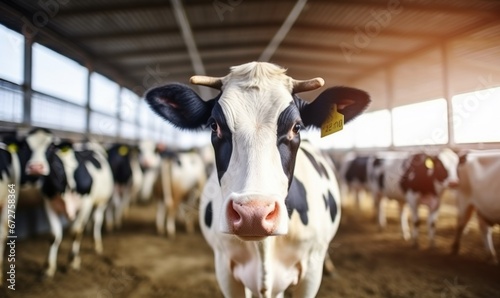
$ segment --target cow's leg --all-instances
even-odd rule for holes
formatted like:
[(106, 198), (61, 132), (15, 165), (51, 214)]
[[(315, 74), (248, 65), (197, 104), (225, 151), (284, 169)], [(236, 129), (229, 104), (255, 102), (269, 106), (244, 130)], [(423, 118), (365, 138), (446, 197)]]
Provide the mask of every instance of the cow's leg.
[(411, 237), (413, 244), (413, 246), (417, 248), (419, 245), (418, 241), (420, 220), (418, 214), (418, 196), (415, 194), (410, 192), (406, 196), (406, 197), (411, 213), (412, 226)]
[(439, 203), (437, 203), (430, 206), (429, 207), (429, 212), (427, 220), (428, 230), (429, 244), (429, 248), (434, 248), (435, 246), (435, 237), (436, 223), (439, 213)]
[(401, 227), (401, 229), (404, 240), (409, 240), (411, 236), (410, 234), (410, 230), (408, 220), (408, 210), (406, 204), (406, 202), (402, 201), (398, 201), (399, 209), (399, 215)]
[(102, 236), (101, 234), (103, 221), (104, 217), (104, 213), (106, 208), (106, 204), (104, 203), (99, 205), (98, 205), (94, 212), (94, 232), (93, 230), (94, 237), (94, 241), (95, 249), (96, 253), (100, 255), (101, 254), (103, 253), (103, 249)]
[(484, 243), (486, 249), (489, 253), (491, 257), (491, 261), (496, 264), (498, 264), (498, 261), (493, 243), (492, 236), (492, 228), (490, 225), (481, 215), (477, 214), (478, 215), (477, 217), (479, 222), (479, 226), (481, 231)]
[(195, 230), (195, 223), (197, 216), (196, 211), (195, 211), (198, 205), (200, 205), (196, 203), (201, 195), (201, 187), (197, 186), (189, 192), (189, 195), (185, 203), (186, 204), (182, 204), (182, 208), (183, 214), (181, 214), (185, 220), (186, 229), (187, 233), (192, 234)]
[(325, 255), (324, 268), (324, 273), (329, 276), (333, 276), (334, 275), (336, 270), (332, 260), (331, 259), (329, 254), (328, 251)]
[(356, 187), (353, 187), (354, 196), (355, 200), (355, 207), (358, 212), (361, 208), (360, 195), (361, 189), (359, 187), (355, 186)]
[(240, 297), (251, 298), (252, 296), (250, 291), (246, 290), (243, 284), (235, 279), (232, 273), (231, 266), (231, 261), (222, 254), (220, 252), (214, 251), (215, 263), (215, 271), (217, 280), (224, 297)]
[(165, 213), (166, 211), (165, 206), (165, 202), (161, 199), (159, 199), (158, 202), (157, 208), (156, 223), (157, 231), (159, 235), (164, 235), (165, 233)]
[[(112, 199), (108, 202), (105, 213), (105, 217), (106, 231), (108, 232), (112, 232), (113, 230), (113, 198), (110, 198)], [(114, 194), (113, 195), (114, 197)]]
[(454, 241), (452, 247), (452, 254), (456, 255), (459, 251), (460, 247), (460, 241), (465, 228), (467, 224), (472, 216), (474, 209), (472, 205), (464, 206), (460, 206), (460, 204), (459, 204), (457, 220), (457, 227)]
[(114, 227), (118, 229), (121, 228), (122, 222), (123, 209), (124, 199), (128, 190), (125, 185), (121, 185), (117, 188), (119, 189), (117, 196), (113, 196), (114, 208)]
[(383, 230), (386, 226), (386, 220), (384, 204), (383, 200), (383, 196), (379, 193), (375, 193), (373, 196), (374, 200), (374, 205), (376, 213), (377, 222), (380, 230)]
[(308, 263), (307, 273), (304, 277), (297, 285), (293, 292), (293, 297), (315, 297), (319, 289), (321, 282), (322, 278), (323, 268), (324, 259), (318, 258), (318, 256), (325, 256), (327, 250), (323, 249), (323, 251), (313, 252), (309, 258)]
[(44, 199), (44, 204), (47, 216), (50, 226), (52, 234), (54, 238), (49, 250), (46, 268), (44, 273), (46, 277), (53, 277), (55, 273), (57, 264), (57, 255), (59, 246), (62, 240), (63, 232), (62, 225), (60, 220), (57, 214), (52, 207), (50, 203), (47, 199)]
[(79, 254), (81, 242), (83, 235), (83, 231), (92, 211), (93, 205), (92, 199), (88, 197), (82, 197), (82, 203), (81, 208), (75, 221), (72, 227), (73, 239), (72, 247), (70, 252), (69, 259), (70, 265), (72, 269), (78, 270), (80, 269), (81, 259)]
[(166, 224), (167, 234), (169, 238), (174, 238), (176, 233), (175, 222), (177, 214), (178, 206), (179, 204), (172, 199), (174, 198), (169, 198), (171, 199), (168, 199), (166, 204), (167, 210), (167, 215)]

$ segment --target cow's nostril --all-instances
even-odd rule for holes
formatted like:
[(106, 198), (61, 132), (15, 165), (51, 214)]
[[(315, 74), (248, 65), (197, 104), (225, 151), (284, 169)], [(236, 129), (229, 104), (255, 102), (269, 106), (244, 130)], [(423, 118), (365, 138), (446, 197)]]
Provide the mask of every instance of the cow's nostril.
[(278, 215), (279, 211), (278, 209), (278, 205), (276, 202), (274, 205), (274, 209), (271, 211), (269, 213), (265, 218), (265, 220), (275, 220), (275, 219)]
[(228, 215), (230, 221), (235, 223), (240, 221), (241, 220), (241, 216), (239, 212), (236, 209), (238, 208), (234, 205), (237, 204), (233, 201), (230, 201), (232, 202), (228, 204), (227, 216)]

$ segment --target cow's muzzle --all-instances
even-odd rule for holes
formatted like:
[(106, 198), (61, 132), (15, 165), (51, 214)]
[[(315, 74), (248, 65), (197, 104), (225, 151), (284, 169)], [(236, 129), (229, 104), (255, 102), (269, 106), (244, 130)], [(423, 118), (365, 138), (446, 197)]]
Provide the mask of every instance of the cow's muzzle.
[(227, 217), (229, 229), (229, 232), (238, 236), (244, 240), (259, 240), (267, 236), (276, 235), (276, 231), (278, 226), (280, 209), (278, 202), (271, 200), (254, 199), (246, 202), (238, 202), (231, 200), (227, 206)]

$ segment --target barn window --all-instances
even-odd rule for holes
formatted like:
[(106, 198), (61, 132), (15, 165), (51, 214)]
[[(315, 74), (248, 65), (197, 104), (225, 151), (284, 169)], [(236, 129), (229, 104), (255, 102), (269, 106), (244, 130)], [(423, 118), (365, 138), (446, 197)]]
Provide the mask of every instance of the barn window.
[(21, 85), (23, 82), (23, 64), (24, 50), (24, 40), (23, 36), (5, 27), (0, 25), (0, 78)]
[(86, 125), (86, 113), (85, 109), (79, 106), (45, 95), (38, 93), (34, 93), (32, 100), (32, 121), (33, 125), (71, 131), (80, 132), (84, 130)]
[(120, 98), (121, 100), (119, 110), (120, 108), (120, 119), (131, 122), (136, 122), (137, 114), (137, 109), (139, 102), (139, 97), (134, 93), (128, 89), (122, 87), (120, 94)]
[(120, 137), (124, 138), (129, 139), (135, 140), (137, 136), (137, 126), (134, 124), (129, 122), (123, 121), (121, 121), (120, 124)]
[(389, 147), (391, 144), (391, 114), (387, 109), (379, 111), (363, 114), (354, 120), (353, 124), (354, 126), (354, 143), (355, 147), (363, 148), (380, 147)]
[(33, 71), (32, 86), (34, 90), (77, 104), (82, 105), (86, 104), (87, 89), (87, 80), (88, 70), (74, 61), (51, 50), (39, 44), (35, 43), (33, 46)]
[(500, 87), (495, 87), (457, 95), (452, 98), (453, 119), (455, 139), (456, 143), (465, 143), (500, 142), (500, 119), (497, 112), (500, 111)]
[(91, 109), (97, 111), (111, 115), (116, 115), (118, 109), (118, 105), (119, 85), (103, 76), (97, 73), (91, 73), (91, 92), (90, 105)]
[(445, 99), (441, 98), (440, 99), (432, 100), (414, 104), (397, 107), (392, 110), (393, 136), (393, 145), (398, 146), (427, 145), (446, 144), (448, 141), (448, 131), (447, 104)]
[(103, 114), (96, 112), (92, 112), (90, 115), (90, 131), (95, 134), (99, 135), (116, 136), (117, 134), (117, 118), (113, 117)]

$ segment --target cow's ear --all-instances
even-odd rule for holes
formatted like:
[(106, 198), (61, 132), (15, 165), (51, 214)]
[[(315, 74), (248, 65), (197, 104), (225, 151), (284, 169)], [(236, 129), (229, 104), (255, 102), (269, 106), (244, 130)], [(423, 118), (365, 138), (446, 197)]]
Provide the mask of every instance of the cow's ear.
[(178, 127), (188, 129), (198, 129), (203, 127), (209, 119), (215, 100), (203, 101), (195, 91), (186, 85), (175, 83), (177, 84), (170, 84), (152, 89), (146, 93), (145, 98), (152, 109), (161, 117)]
[(364, 91), (358, 89), (347, 87), (333, 87), (324, 91), (312, 102), (304, 106), (301, 110), (301, 117), (305, 126), (315, 126), (319, 128), (327, 119), (333, 108), (333, 104), (337, 106), (337, 111), (344, 115), (344, 123), (348, 122), (363, 112), (371, 101), (369, 95)]

